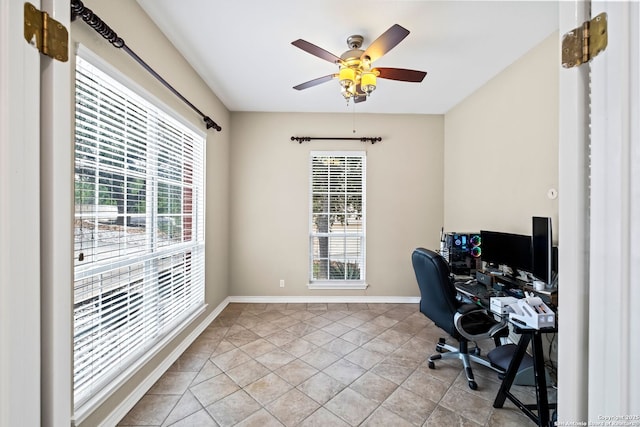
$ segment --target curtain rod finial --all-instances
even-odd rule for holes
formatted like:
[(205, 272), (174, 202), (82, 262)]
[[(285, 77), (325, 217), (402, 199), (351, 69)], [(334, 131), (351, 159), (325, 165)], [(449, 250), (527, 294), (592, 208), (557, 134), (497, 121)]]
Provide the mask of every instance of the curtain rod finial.
[(213, 121), (210, 117), (206, 116), (202, 118), (206, 124), (206, 128), (208, 129), (212, 128), (219, 132), (220, 131), (223, 129)]

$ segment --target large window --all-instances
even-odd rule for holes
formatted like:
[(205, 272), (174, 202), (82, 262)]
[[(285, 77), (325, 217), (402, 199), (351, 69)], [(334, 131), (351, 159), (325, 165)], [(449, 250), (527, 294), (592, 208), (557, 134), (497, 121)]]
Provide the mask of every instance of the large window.
[(204, 137), (79, 56), (76, 68), (75, 105), (74, 346), (74, 392), (76, 409), (108, 384), (114, 384), (128, 374), (133, 362), (150, 357), (158, 344), (204, 305)]
[(366, 157), (364, 152), (311, 152), (310, 159), (310, 287), (365, 288), (365, 187)]

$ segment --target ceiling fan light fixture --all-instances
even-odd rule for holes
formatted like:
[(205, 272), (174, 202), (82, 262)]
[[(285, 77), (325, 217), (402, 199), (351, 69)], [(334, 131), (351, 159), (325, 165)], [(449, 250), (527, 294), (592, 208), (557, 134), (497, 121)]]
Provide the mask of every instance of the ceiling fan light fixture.
[(343, 88), (348, 88), (354, 85), (356, 76), (355, 70), (349, 67), (342, 67), (339, 72), (339, 79), (340, 83)]
[(361, 88), (364, 93), (368, 96), (376, 89), (377, 84), (377, 80), (376, 75), (372, 72), (364, 72), (361, 76)]

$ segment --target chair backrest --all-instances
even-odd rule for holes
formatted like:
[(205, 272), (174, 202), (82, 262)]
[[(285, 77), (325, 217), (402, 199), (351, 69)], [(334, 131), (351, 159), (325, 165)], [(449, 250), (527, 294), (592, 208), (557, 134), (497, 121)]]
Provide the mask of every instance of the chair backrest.
[(460, 337), (454, 325), (454, 316), (460, 304), (455, 297), (457, 293), (453, 284), (450, 279), (450, 270), (448, 264), (444, 258), (436, 252), (422, 248), (416, 248), (412, 254), (412, 262), (421, 295), (420, 311), (433, 321), (437, 325), (455, 338)]

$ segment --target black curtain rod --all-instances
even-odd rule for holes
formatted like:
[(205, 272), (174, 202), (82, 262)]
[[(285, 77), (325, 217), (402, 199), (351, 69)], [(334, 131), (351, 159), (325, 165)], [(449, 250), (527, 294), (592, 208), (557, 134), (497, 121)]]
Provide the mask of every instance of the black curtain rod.
[(127, 46), (124, 40), (103, 21), (90, 9), (85, 7), (81, 0), (71, 0), (71, 20), (75, 20), (78, 15), (91, 27), (115, 47), (122, 49), (127, 53), (146, 70), (165, 86), (169, 90), (201, 116), (206, 125), (207, 129), (214, 128), (217, 132), (223, 129), (209, 117), (204, 114), (165, 80), (152, 68), (133, 51)]
[(308, 142), (312, 140), (357, 140), (362, 142), (366, 142), (368, 141), (374, 144), (381, 141), (383, 139), (380, 137), (307, 137), (309, 136), (300, 137), (292, 136), (290, 141), (298, 141), (300, 145), (303, 142)]

